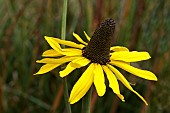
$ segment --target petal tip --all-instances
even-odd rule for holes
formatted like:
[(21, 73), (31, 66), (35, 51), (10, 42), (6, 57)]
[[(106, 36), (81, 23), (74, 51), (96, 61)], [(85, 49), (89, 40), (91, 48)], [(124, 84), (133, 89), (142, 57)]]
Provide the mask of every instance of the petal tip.
[(53, 37), (45, 36), (44, 35), (45, 40), (48, 40)]
[(69, 98), (69, 103), (72, 104), (76, 103), (78, 101), (72, 100), (74, 99)]
[(148, 57), (149, 60), (151, 57), (149, 53), (147, 51)]
[(119, 94), (116, 95), (122, 100), (120, 101), (125, 102), (124, 97), (123, 95)]
[(69, 102), (70, 104), (74, 104), (74, 102), (70, 101)]
[(36, 76), (42, 74), (38, 72), (37, 72), (32, 75)]
[(105, 93), (98, 93), (98, 96), (102, 97)]
[(49, 38), (47, 37), (49, 36), (44, 36), (45, 39)]
[(155, 74), (151, 72), (152, 74), (152, 79), (150, 80), (157, 81), (158, 81), (158, 79)]
[(154, 81), (158, 81), (157, 77), (155, 77)]
[(60, 71), (59, 74), (60, 77), (63, 78), (66, 76), (63, 72), (64, 71)]
[(40, 61), (41, 60), (36, 60), (36, 63), (39, 63)]

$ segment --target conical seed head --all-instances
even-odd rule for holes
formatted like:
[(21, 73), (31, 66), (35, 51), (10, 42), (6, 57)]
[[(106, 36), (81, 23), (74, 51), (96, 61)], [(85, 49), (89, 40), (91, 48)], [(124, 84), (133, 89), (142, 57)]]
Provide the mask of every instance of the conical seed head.
[(95, 31), (90, 41), (87, 46), (87, 47), (84, 48), (83, 52), (83, 56), (89, 59), (93, 62), (103, 64), (107, 64), (105, 63), (109, 62), (110, 56), (110, 49), (112, 42), (111, 43), (113, 36), (113, 35), (115, 28), (115, 21), (112, 19), (107, 19), (102, 23), (100, 25)]

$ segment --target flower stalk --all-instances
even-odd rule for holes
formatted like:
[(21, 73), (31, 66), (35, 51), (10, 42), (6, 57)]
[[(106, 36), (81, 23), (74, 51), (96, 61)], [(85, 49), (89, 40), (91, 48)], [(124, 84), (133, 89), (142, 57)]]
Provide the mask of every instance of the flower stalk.
[[(66, 23), (67, 9), (67, 0), (63, 0), (63, 5), (62, 18), (62, 22), (61, 35), (61, 39), (64, 40), (65, 40), (66, 32)], [(68, 113), (71, 113), (71, 107), (68, 101), (69, 97), (68, 90), (67, 80), (66, 76), (63, 80), (64, 86), (64, 95), (66, 107)]]
[(87, 93), (82, 99), (82, 113), (90, 113), (91, 97), (92, 93), (92, 86)]

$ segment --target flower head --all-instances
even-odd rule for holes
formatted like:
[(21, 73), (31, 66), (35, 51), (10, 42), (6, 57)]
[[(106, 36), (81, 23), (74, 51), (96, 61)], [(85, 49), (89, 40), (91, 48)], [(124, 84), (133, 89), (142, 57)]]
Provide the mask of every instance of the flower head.
[[(129, 82), (126, 79), (115, 67), (118, 67), (134, 75), (148, 80), (152, 80), (157, 81), (157, 77), (151, 72), (146, 70), (142, 70), (137, 68), (130, 65), (131, 62), (135, 62), (149, 59), (150, 57), (149, 52), (144, 52), (130, 51), (125, 47), (119, 46), (115, 46), (111, 47), (113, 34), (115, 27), (115, 22), (111, 19), (106, 19), (96, 30), (91, 38), (84, 32), (86, 37), (89, 42), (87, 43), (82, 40), (79, 35), (73, 33), (73, 36), (82, 44), (79, 44), (69, 41), (62, 40), (57, 38), (49, 37), (45, 36), (45, 38), (49, 44), (53, 48), (46, 51), (41, 56), (48, 57), (41, 60), (37, 60), (37, 63), (45, 63), (36, 74), (42, 74), (46, 73), (63, 64), (69, 62), (64, 70), (60, 71), (60, 77), (64, 77), (68, 75), (74, 70), (82, 67), (87, 66), (87, 68), (73, 87), (70, 95), (69, 102), (73, 104), (80, 100), (87, 92), (93, 83), (96, 89), (99, 96), (104, 96), (106, 89), (104, 73), (105, 73), (107, 78), (109, 82), (109, 86), (118, 97), (123, 101), (125, 101), (123, 96), (120, 92), (118, 81), (119, 80), (131, 91), (135, 93), (139, 98), (143, 100), (146, 105), (148, 104), (143, 97), (133, 89)], [(66, 45), (68, 48), (60, 48), (60, 44)]]

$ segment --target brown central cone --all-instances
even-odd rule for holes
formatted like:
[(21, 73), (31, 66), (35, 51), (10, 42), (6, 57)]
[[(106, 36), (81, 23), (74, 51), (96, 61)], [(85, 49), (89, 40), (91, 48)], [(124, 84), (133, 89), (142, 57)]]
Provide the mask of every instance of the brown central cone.
[(111, 60), (109, 60), (110, 58), (110, 51), (111, 43), (113, 36), (113, 35), (115, 28), (115, 21), (112, 19), (107, 19), (102, 23), (100, 25), (95, 31), (90, 41), (87, 46), (83, 49), (83, 56), (90, 60), (92, 61), (90, 62), (98, 63), (102, 65), (104, 65)]

